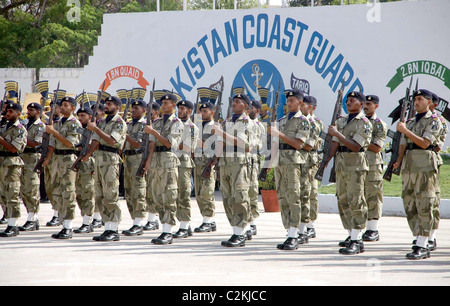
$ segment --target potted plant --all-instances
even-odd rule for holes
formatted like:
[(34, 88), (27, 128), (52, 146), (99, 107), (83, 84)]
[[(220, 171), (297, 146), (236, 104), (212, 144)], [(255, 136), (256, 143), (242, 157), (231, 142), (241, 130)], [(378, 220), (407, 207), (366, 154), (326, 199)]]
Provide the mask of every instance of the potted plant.
[(267, 173), (266, 180), (264, 181), (259, 181), (259, 185), (260, 191), (262, 198), (263, 205), (266, 212), (280, 212), (277, 194), (275, 186), (274, 170), (270, 169)]

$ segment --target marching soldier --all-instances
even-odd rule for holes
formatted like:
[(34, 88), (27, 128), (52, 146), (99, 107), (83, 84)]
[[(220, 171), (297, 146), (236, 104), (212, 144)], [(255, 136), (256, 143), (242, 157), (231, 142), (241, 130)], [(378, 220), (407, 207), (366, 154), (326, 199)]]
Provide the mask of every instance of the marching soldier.
[(184, 126), (184, 130), (182, 135), (182, 139), (177, 153), (180, 164), (178, 168), (178, 192), (176, 217), (180, 222), (180, 229), (172, 236), (175, 238), (185, 238), (192, 235), (192, 230), (190, 226), (191, 216), (191, 212), (190, 197), (192, 188), (191, 183), (191, 177), (193, 169), (195, 166), (192, 158), (199, 136), (199, 128), (191, 121), (190, 117), (194, 107), (193, 103), (187, 100), (182, 100), (177, 103), (178, 111), (178, 117), (182, 122)]
[(359, 92), (354, 91), (347, 94), (347, 99), (346, 103), (347, 107), (348, 115), (339, 117), (336, 122), (336, 125), (330, 125), (328, 129), (329, 135), (333, 136), (333, 140), (331, 150), (331, 156), (335, 155), (336, 183), (336, 189), (339, 211), (344, 229), (348, 231), (350, 235), (345, 241), (338, 244), (344, 248), (339, 249), (340, 254), (351, 255), (364, 252), (364, 245), (362, 239), (362, 230), (366, 227), (367, 219), (367, 204), (364, 194), (364, 182), (366, 178), (369, 167), (365, 154), (365, 150), (369, 146), (372, 134), (372, 127), (370, 121), (364, 115), (362, 111), (366, 96)]
[(265, 127), (269, 126), (271, 121), (270, 112), (270, 108), (268, 104), (267, 103), (269, 91), (267, 88), (258, 87), (258, 93), (260, 97), (261, 101), (261, 105), (259, 121), (263, 123)]
[[(290, 250), (297, 249), (300, 243), (307, 242), (303, 236), (299, 237), (298, 232), (302, 216), (301, 203), (301, 193), (300, 195), (302, 169), (307, 161), (307, 152), (311, 150), (311, 146), (307, 142), (310, 135), (310, 125), (309, 121), (302, 113), (300, 108), (303, 103), (304, 97), (302, 92), (295, 89), (285, 91), (287, 111), (288, 113), (279, 120), (279, 127), (269, 127), (268, 132), (273, 137), (272, 144), (272, 155), (276, 156), (275, 151), (278, 147), (279, 151), (278, 164), (274, 167), (275, 181), (283, 225), (288, 232), (288, 238), (282, 243), (277, 245), (277, 249)], [(279, 144), (276, 143), (278, 138)]]
[[(79, 228), (74, 230), (75, 233), (89, 233), (94, 231), (93, 217), (95, 204), (94, 199), (94, 177), (95, 165), (94, 158), (91, 156), (86, 162), (82, 162), (76, 174), (76, 180), (75, 184), (76, 192), (76, 200), (82, 216), (82, 224)], [(93, 115), (93, 112), (90, 107), (81, 107), (76, 113), (82, 127), (81, 132), (82, 138), (88, 136), (88, 133), (93, 133), (86, 128)], [(76, 155), (81, 154), (77, 150)]]
[[(440, 180), (440, 168), (443, 163), (442, 157), (439, 152), (441, 151), (445, 142), (446, 136), (448, 133), (448, 127), (447, 123), (445, 119), (442, 115), (437, 112), (435, 112), (435, 108), (439, 105), (439, 98), (436, 94), (432, 93), (432, 102), (434, 102), (430, 104), (430, 110), (432, 113), (437, 115), (442, 125), (442, 129), (440, 135), (439, 135), (437, 144), (435, 148), (436, 153), (438, 158), (438, 180)], [(433, 212), (436, 222), (433, 223), (434, 225), (430, 233), (428, 244), (430, 251), (434, 251), (437, 247), (436, 242), (436, 232), (439, 226), (440, 216), (439, 208), (440, 202), (440, 184), (438, 184), (437, 195), (436, 193), (437, 199), (437, 206), (434, 207)]]
[(95, 172), (94, 176), (95, 184), (95, 203), (98, 205), (102, 220), (105, 224), (105, 231), (99, 236), (92, 237), (94, 241), (119, 241), (120, 237), (118, 231), (118, 227), (121, 220), (121, 210), (118, 202), (119, 194), (119, 165), (121, 161), (119, 152), (123, 147), (126, 136), (126, 125), (124, 121), (118, 113), (121, 107), (122, 102), (118, 97), (110, 96), (105, 99), (105, 111), (106, 117), (101, 120), (98, 125), (94, 122), (89, 122), (87, 128), (95, 133), (92, 138), (88, 153), (83, 157), (82, 161), (86, 162), (93, 153), (95, 160)]
[(133, 226), (128, 230), (124, 230), (122, 233), (127, 236), (143, 235), (143, 225), (141, 224), (146, 216), (146, 182), (145, 177), (135, 176), (142, 158), (142, 153), (140, 150), (146, 122), (144, 115), (146, 111), (146, 102), (140, 99), (138, 99), (133, 102), (131, 108), (132, 120), (127, 123), (127, 132), (125, 146), (123, 153), (125, 157), (124, 166), (124, 179), (125, 197), (128, 209), (132, 219), (133, 219)]
[(53, 187), (52, 196), (58, 211), (58, 216), (63, 222), (63, 228), (59, 233), (51, 235), (53, 239), (71, 239), (73, 232), (72, 223), (75, 218), (76, 198), (76, 192), (75, 183), (77, 174), (69, 169), (76, 159), (75, 145), (79, 143), (80, 137), (78, 130), (81, 126), (80, 122), (74, 117), (74, 113), (77, 103), (75, 99), (71, 97), (64, 97), (61, 101), (61, 113), (63, 117), (54, 125), (46, 125), (46, 132), (51, 135), (49, 146), (49, 152), (42, 165), (45, 166), (52, 160), (52, 174), (51, 172)]
[(28, 217), (26, 222), (23, 226), (19, 227), (19, 231), (31, 231), (39, 229), (39, 223), (38, 216), (40, 200), (39, 190), (40, 186), (40, 175), (32, 170), (40, 158), (40, 154), (36, 149), (42, 142), (43, 136), (45, 129), (45, 124), (40, 120), (42, 109), (41, 104), (32, 102), (27, 107), (28, 122), (26, 126), (27, 132), (27, 144), (21, 156), (24, 163), (23, 172), (21, 178), (21, 197), (26, 207), (28, 213)]
[(227, 120), (224, 125), (225, 130), (222, 130), (221, 126), (215, 123), (213, 130), (217, 137), (216, 151), (217, 156), (220, 156), (219, 164), (220, 168), (220, 175), (221, 189), (223, 197), (223, 203), (228, 220), (233, 229), (233, 234), (228, 241), (222, 241), (221, 245), (227, 247), (232, 247), (245, 246), (245, 235), (244, 231), (248, 223), (250, 208), (248, 193), (249, 186), (248, 161), (247, 153), (249, 149), (250, 141), (250, 137), (249, 118), (245, 112), (250, 103), (249, 97), (242, 93), (238, 93), (233, 97), (232, 108), (233, 113), (232, 118)]
[(382, 215), (383, 193), (383, 160), (381, 152), (384, 145), (387, 133), (387, 125), (376, 114), (376, 110), (379, 105), (379, 98), (375, 95), (367, 95), (364, 107), (364, 113), (371, 123), (373, 128), (371, 141), (366, 152), (366, 156), (369, 164), (369, 170), (365, 182), (365, 196), (368, 207), (368, 220), (366, 230), (362, 237), (364, 241), (379, 241), (379, 229), (378, 231), (379, 220)]
[(419, 89), (413, 93), (414, 105), (416, 112), (416, 116), (405, 122), (399, 122), (397, 125), (397, 131), (403, 134), (401, 139), (398, 158), (393, 168), (398, 168), (401, 164), (402, 186), (402, 198), (408, 222), (413, 235), (417, 237), (412, 252), (405, 255), (409, 259), (424, 259), (430, 257), (430, 251), (428, 247), (428, 243), (431, 232), (435, 226), (436, 219), (433, 211), (437, 204), (438, 199), (436, 194), (439, 190), (438, 167), (438, 159), (435, 149), (439, 141), (438, 139), (442, 129), (442, 124), (437, 115), (433, 114), (428, 108), (432, 102), (432, 93), (425, 89)]
[(0, 232), (0, 237), (12, 237), (19, 235), (18, 222), (18, 218), (20, 218), (20, 177), (24, 163), (18, 155), (23, 152), (27, 142), (27, 133), (26, 128), (18, 121), (23, 108), (17, 103), (7, 103), (5, 116), (8, 121), (0, 130), (0, 178), (0, 199), (6, 208), (6, 217), (8, 220), (8, 225), (4, 232)]
[(212, 129), (214, 125), (214, 121), (215, 107), (213, 103), (209, 101), (200, 103), (199, 110), (202, 121), (201, 137), (196, 148), (194, 161), (195, 161), (194, 173), (195, 195), (203, 220), (201, 225), (193, 230), (200, 233), (215, 231), (217, 228), (214, 220), (215, 214), (215, 202), (214, 193), (216, 181), (216, 172), (213, 166), (209, 178), (202, 177), (202, 172), (210, 159), (214, 157), (214, 153), (216, 137), (213, 133)]
[(174, 94), (166, 93), (161, 99), (161, 111), (162, 117), (158, 119), (151, 125), (145, 126), (145, 132), (150, 135), (149, 140), (149, 156), (144, 170), (149, 170), (149, 176), (159, 179), (151, 180), (151, 186), (147, 186), (152, 192), (152, 199), (159, 215), (162, 226), (162, 233), (158, 238), (152, 239), (151, 243), (156, 244), (170, 244), (173, 242), (172, 229), (176, 224), (176, 217), (178, 190), (177, 182), (178, 178), (178, 169), (179, 161), (176, 155), (171, 149), (176, 150), (181, 140), (183, 132), (183, 125), (180, 120), (176, 117), (174, 112), (176, 107), (177, 98)]

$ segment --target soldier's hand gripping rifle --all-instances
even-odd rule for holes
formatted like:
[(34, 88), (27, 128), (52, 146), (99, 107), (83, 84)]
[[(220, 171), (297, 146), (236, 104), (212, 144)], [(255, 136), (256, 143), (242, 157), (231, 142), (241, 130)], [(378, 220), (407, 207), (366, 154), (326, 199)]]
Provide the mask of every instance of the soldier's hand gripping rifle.
[[(399, 175), (400, 173), (400, 165), (394, 170), (394, 165), (399, 157), (399, 153), (401, 134), (397, 130), (392, 138), (391, 146), (390, 150), (386, 151), (391, 153), (391, 157), (386, 170), (382, 178), (390, 182), (392, 178), (392, 173)], [(409, 98), (410, 94), (410, 90), (412, 83), (412, 77), (410, 83), (410, 84), (406, 91), (405, 97), (403, 98), (402, 103), (400, 117), (400, 122), (403, 122), (405, 119), (407, 109), (411, 102)], [(409, 111), (412, 112), (411, 106)]]
[[(46, 132), (45, 131), (42, 139), (42, 143), (39, 147), (39, 148), (41, 155), (33, 170), (33, 171), (37, 173), (41, 173), (42, 171), (42, 167), (43, 163), (47, 156), (49, 151), (50, 134)], [(53, 99), (50, 112), (48, 116), (48, 120), (47, 125), (53, 125), (53, 118), (55, 111), (58, 98), (60, 83), (59, 81), (57, 87), (57, 88), (55, 92), (54, 91)], [(45, 105), (45, 98), (43, 104)]]
[[(136, 173), (136, 176), (141, 177), (143, 177), (145, 173), (145, 167), (147, 160), (148, 157), (150, 153), (149, 150), (149, 134), (145, 133), (144, 133), (140, 149), (138, 150), (142, 151), (142, 155), (140, 164), (138, 169)], [(150, 99), (148, 104), (147, 107), (146, 125), (150, 125), (152, 124), (151, 117), (153, 98), (155, 87), (155, 80), (153, 80), (152, 90), (150, 93)]]
[[(77, 158), (70, 168), (70, 170), (77, 172), (79, 170), (82, 160), (87, 153), (88, 153), (89, 147), (91, 140), (92, 132), (88, 130), (87, 130), (85, 135), (84, 136), (86, 137), (82, 137), (81, 146), (81, 150), (78, 157)], [(104, 91), (105, 83), (104, 81), (102, 85), (101, 91), (98, 91), (97, 101), (96, 102), (91, 120), (91, 122), (95, 122), (96, 118), (98, 114), (99, 108)]]
[[(274, 104), (272, 108), (272, 113), (270, 123), (271, 125), (277, 121), (277, 112), (279, 96), (281, 85), (281, 79), (280, 79), (277, 91), (276, 90)], [(258, 180), (263, 182), (266, 180), (267, 174), (269, 170), (268, 163), (261, 170), (258, 177)], [(269, 151), (271, 148), (271, 137), (267, 132), (267, 147)]]
[[(331, 152), (332, 136), (328, 134), (325, 134), (324, 140), (323, 153), (323, 158), (315, 175), (315, 179), (322, 182), (324, 171), (328, 163), (331, 158)], [(341, 113), (343, 105), (343, 92), (345, 85), (345, 79), (342, 80), (340, 91), (338, 91), (338, 95), (331, 121), (331, 125), (335, 125), (336, 121), (338, 117)], [(335, 169), (334, 164), (331, 170), (329, 182), (335, 182)]]

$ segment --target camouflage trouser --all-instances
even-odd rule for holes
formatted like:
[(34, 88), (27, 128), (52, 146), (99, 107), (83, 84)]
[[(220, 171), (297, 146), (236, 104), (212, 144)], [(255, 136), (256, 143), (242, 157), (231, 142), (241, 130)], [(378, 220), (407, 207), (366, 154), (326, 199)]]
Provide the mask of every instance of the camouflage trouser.
[(139, 177), (135, 175), (139, 167), (141, 159), (141, 154), (137, 155), (127, 156), (126, 155), (124, 165), (124, 179), (125, 197), (129, 213), (132, 219), (140, 218), (144, 218), (146, 215), (147, 204), (146, 203), (146, 181), (145, 177)]
[(412, 232), (413, 236), (429, 236), (431, 231), (435, 225), (435, 218), (433, 212), (434, 207), (437, 205), (437, 200), (436, 191), (438, 184), (437, 171), (431, 171), (412, 173), (404, 171), (402, 173), (402, 197), (405, 211), (409, 226)]
[(33, 171), (36, 164), (40, 158), (40, 154), (36, 153), (24, 153), (22, 156), (25, 165), (24, 165), (21, 177), (21, 192), (20, 190), (21, 197), (28, 213), (39, 213), (40, 196), (39, 192), (40, 184), (40, 175)]
[(191, 188), (192, 188), (191, 184), (191, 180), (192, 168), (178, 167), (178, 190), (177, 205), (177, 209), (176, 216), (179, 221), (191, 221), (191, 206), (190, 202)]
[(204, 167), (200, 166), (196, 166), (194, 169), (194, 176), (195, 192), (196, 200), (200, 210), (202, 217), (215, 217), (215, 201), (214, 194), (216, 179), (216, 172), (213, 167), (211, 170), (210, 178), (205, 178), (201, 177), (202, 172)]
[(382, 217), (383, 194), (383, 170), (382, 165), (378, 165), (376, 169), (370, 169), (367, 175), (364, 186), (365, 190), (365, 196), (368, 207), (368, 220), (378, 219)]
[(434, 219), (435, 219), (433, 223), (432, 230), (435, 230), (439, 228), (440, 215), (440, 211), (439, 209), (441, 197), (440, 184), (440, 166), (438, 166), (437, 182), (436, 191), (436, 199), (437, 197), (436, 205), (434, 205), (433, 210), (433, 215)]
[(6, 208), (6, 213), (5, 211), (6, 218), (20, 218), (21, 215), (20, 210), (20, 177), (22, 170), (22, 166), (6, 166), (8, 167), (1, 166), (0, 169), (0, 200)]
[(160, 222), (164, 224), (168, 224), (173, 226), (176, 225), (176, 216), (177, 206), (176, 202), (178, 195), (178, 187), (177, 183), (178, 177), (178, 168), (151, 168), (148, 173), (155, 178), (151, 180), (151, 184), (152, 198), (154, 202), (154, 206), (159, 216)]
[(309, 173), (309, 182), (311, 186), (311, 190), (309, 199), (310, 201), (310, 221), (314, 221), (317, 220), (319, 207), (318, 196), (318, 188), (319, 190), (318, 182), (314, 177), (317, 172), (318, 168), (318, 164), (315, 164), (310, 166)]
[(310, 221), (310, 211), (311, 211), (310, 207), (311, 185), (309, 178), (308, 180), (310, 173), (310, 168), (311, 168), (309, 164), (302, 164), (301, 171), (300, 189), (301, 209), (301, 222), (304, 223), (309, 223)]
[(299, 227), (301, 220), (301, 208), (300, 181), (300, 177), (303, 165), (299, 164), (291, 164), (289, 165), (280, 165), (274, 168), (275, 181), (277, 194), (280, 207), (282, 222), (285, 229), (289, 229), (291, 227)]
[(47, 194), (47, 196), (49, 200), (53, 210), (57, 211), (58, 210), (55, 202), (53, 198), (53, 192), (54, 186), (52, 180), (52, 159), (47, 166), (44, 167), (44, 178), (45, 190)]
[(366, 226), (367, 220), (367, 205), (364, 194), (364, 182), (368, 171), (336, 171), (336, 189), (339, 212), (344, 229), (348, 230), (355, 229), (363, 230)]
[(250, 222), (258, 218), (260, 214), (259, 213), (258, 201), (259, 187), (258, 181), (259, 169), (259, 157), (253, 157), (250, 159), (249, 170), (249, 177), (250, 181), (248, 194), (250, 203), (250, 207), (249, 222)]
[(96, 165), (94, 174), (95, 188), (95, 202), (98, 206), (103, 222), (115, 222), (117, 223), (121, 221), (121, 210), (118, 202), (119, 194), (119, 164), (114, 164), (110, 165)]
[(152, 183), (155, 178), (151, 172), (153, 171), (149, 170), (147, 171), (146, 180), (147, 187), (146, 192), (146, 198), (147, 212), (153, 214), (157, 214), (158, 212), (158, 208), (157, 210), (156, 204), (153, 198), (152, 187)]
[(94, 212), (94, 170), (92, 162), (88, 161), (89, 162), (82, 162), (76, 176), (76, 181), (75, 185), (76, 191), (76, 200), (82, 216), (92, 216)]
[(241, 228), (245, 228), (248, 222), (250, 211), (250, 207), (248, 195), (249, 181), (247, 170), (247, 165), (226, 165), (220, 167), (220, 181), (224, 208), (229, 222), (231, 226), (236, 226)]
[(76, 191), (75, 186), (76, 176), (76, 172), (69, 169), (75, 160), (75, 154), (63, 155), (56, 155), (54, 154), (52, 158), (52, 183), (54, 186), (52, 194), (57, 208), (60, 220), (75, 220), (76, 200)]

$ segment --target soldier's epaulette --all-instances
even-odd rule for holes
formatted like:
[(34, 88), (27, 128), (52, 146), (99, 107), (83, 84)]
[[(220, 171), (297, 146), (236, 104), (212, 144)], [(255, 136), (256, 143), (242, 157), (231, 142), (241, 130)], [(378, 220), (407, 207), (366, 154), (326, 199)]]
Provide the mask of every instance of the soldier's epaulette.
[(246, 116), (245, 115), (242, 119), (242, 121), (245, 121), (243, 122), (248, 123), (249, 118)]
[(300, 115), (299, 119), (302, 120), (308, 119), (303, 115)]
[(178, 120), (178, 118), (176, 117), (174, 117), (173, 122), (177, 122)]
[(116, 121), (116, 122), (120, 123), (118, 122), (124, 122), (123, 118), (119, 116)]
[(310, 122), (314, 122), (314, 119), (310, 117), (309, 120)]
[(314, 120), (319, 122), (321, 120), (319, 118), (315, 117)]
[(338, 114), (337, 119), (346, 118), (344, 116), (340, 115), (339, 116)]
[(369, 122), (369, 119), (365, 117), (362, 117), (362, 119), (365, 123)]
[(375, 121), (376, 122), (378, 123), (382, 121), (381, 120), (380, 118), (376, 118)]
[(285, 116), (281, 117), (279, 120), (278, 118), (278, 122), (279, 122), (283, 119), (287, 117)]
[(156, 122), (162, 119), (163, 118), (159, 117), (157, 118), (152, 122)]
[(261, 125), (261, 122), (259, 121), (255, 121), (257, 125)]
[(435, 113), (433, 113), (431, 117), (435, 120), (439, 119), (438, 118), (438, 115)]
[(189, 125), (190, 128), (194, 128), (194, 123), (190, 122)]

